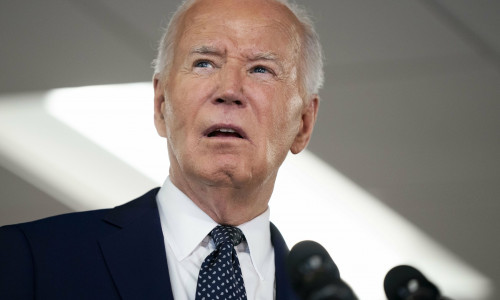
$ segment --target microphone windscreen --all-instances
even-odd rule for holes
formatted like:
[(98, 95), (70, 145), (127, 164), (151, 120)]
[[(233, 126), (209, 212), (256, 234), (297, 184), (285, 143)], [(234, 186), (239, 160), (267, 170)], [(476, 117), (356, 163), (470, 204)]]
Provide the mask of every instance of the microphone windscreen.
[(356, 299), (348, 286), (341, 280), (338, 268), (324, 247), (313, 241), (302, 241), (295, 245), (291, 250), (287, 258), (287, 266), (292, 285), (302, 299), (316, 299), (320, 300), (335, 299)]
[(388, 300), (397, 300), (420, 299), (424, 300), (431, 299), (438, 299), (440, 293), (437, 287), (432, 283), (418, 270), (408, 265), (401, 265), (393, 268), (388, 272), (384, 280), (384, 289)]
[(292, 277), (292, 283), (297, 284), (304, 276), (311, 277), (316, 273), (320, 272), (321, 273), (328, 272), (332, 277), (340, 279), (340, 276), (338, 268), (324, 247), (318, 243), (313, 241), (303, 241), (296, 244), (291, 250), (287, 258), (287, 265), (289, 273)]

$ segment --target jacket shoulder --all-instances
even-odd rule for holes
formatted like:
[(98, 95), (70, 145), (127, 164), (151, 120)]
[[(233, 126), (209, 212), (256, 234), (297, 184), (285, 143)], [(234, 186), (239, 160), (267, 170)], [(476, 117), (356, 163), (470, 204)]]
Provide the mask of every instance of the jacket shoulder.
[[(132, 223), (137, 220), (149, 219), (155, 208), (157, 191), (153, 190), (144, 195), (123, 205), (114, 208), (64, 214), (30, 222), (11, 225), (0, 227), (0, 299), (33, 299), (37, 297), (45, 299), (66, 299), (75, 298), (68, 295), (78, 295), (77, 298), (94, 299), (115, 299), (118, 295), (104, 260), (100, 244), (100, 240), (110, 237), (121, 230), (121, 225)], [(99, 297), (95, 297), (96, 290), (99, 290)]]
[(113, 230), (113, 226), (108, 225), (116, 225), (114, 220), (120, 217), (123, 222), (128, 221), (141, 214), (143, 210), (149, 209), (155, 205), (155, 197), (158, 189), (154, 189), (131, 201), (119, 206), (112, 208), (69, 213), (60, 215), (53, 216), (38, 220), (0, 227), (0, 232), (5, 232), (3, 239), (7, 238), (5, 234), (10, 237), (15, 232), (21, 232), (29, 241), (33, 242), (41, 239), (45, 242), (67, 240), (73, 240), (77, 238), (82, 238), (90, 235), (96, 237), (104, 234), (108, 231)]

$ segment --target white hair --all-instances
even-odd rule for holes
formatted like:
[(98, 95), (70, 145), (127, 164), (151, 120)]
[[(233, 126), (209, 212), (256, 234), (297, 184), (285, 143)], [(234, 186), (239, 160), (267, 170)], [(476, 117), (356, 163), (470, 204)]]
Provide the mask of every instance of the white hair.
[[(302, 28), (301, 63), (302, 76), (299, 76), (302, 85), (308, 96), (318, 93), (323, 84), (324, 79), (323, 66), (323, 54), (318, 34), (316, 32), (312, 21), (306, 10), (294, 3), (292, 3), (288, 0), (272, 0), (280, 3), (286, 6), (295, 16), (298, 20)], [(157, 58), (153, 61), (154, 73), (162, 78), (166, 78), (170, 70), (173, 61), (175, 44), (181, 18), (184, 14), (197, 0), (184, 0), (174, 13), (171, 18), (161, 39), (159, 44)]]

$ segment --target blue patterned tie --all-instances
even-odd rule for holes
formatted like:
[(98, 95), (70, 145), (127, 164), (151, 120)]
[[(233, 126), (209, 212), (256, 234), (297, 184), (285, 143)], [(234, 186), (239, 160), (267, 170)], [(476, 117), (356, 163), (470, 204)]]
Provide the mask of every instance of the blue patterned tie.
[(196, 292), (196, 300), (212, 300), (210, 299), (221, 300), (229, 299), (236, 300), (246, 300), (247, 298), (238, 258), (234, 246), (238, 245), (245, 237), (239, 228), (219, 225), (211, 231), (210, 235), (214, 241), (216, 248), (211, 254), (209, 254), (202, 264), (199, 274)]

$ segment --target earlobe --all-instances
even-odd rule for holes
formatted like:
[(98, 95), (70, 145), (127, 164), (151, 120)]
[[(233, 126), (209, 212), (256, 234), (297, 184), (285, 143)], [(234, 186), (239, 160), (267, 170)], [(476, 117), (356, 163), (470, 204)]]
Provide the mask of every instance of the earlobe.
[(153, 77), (154, 91), (154, 121), (156, 129), (159, 135), (166, 138), (166, 125), (164, 116), (163, 112), (164, 112), (165, 99), (164, 90), (163, 84), (161, 84), (158, 73)]
[(297, 154), (301, 152), (307, 145), (311, 137), (316, 120), (319, 104), (319, 96), (315, 94), (311, 98), (308, 103), (304, 108), (301, 119), (301, 124), (299, 130), (291, 147), (290, 150), (293, 154)]

